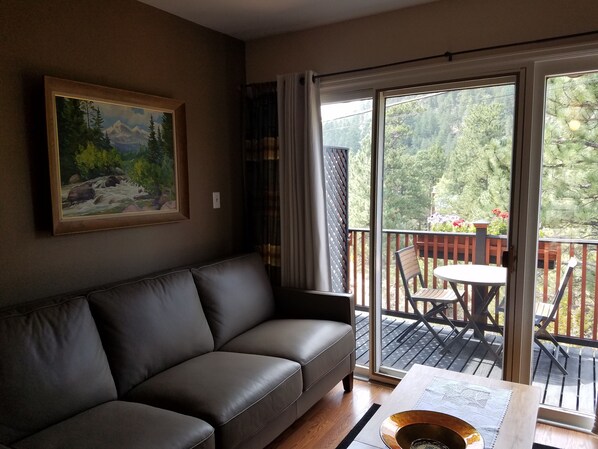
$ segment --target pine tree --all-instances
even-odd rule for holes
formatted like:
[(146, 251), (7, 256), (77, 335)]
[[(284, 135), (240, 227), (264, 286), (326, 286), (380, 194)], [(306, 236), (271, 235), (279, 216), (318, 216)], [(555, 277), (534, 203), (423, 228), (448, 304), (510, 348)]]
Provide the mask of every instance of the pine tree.
[(157, 133), (156, 139), (158, 144), (158, 146), (160, 149), (161, 154), (165, 155), (165, 144), (162, 133), (160, 128), (158, 128)]
[(400, 98), (400, 102), (386, 108), (385, 125), (383, 192), (384, 203), (383, 212), (383, 227), (398, 229), (424, 229), (430, 207), (432, 184), (430, 180), (423, 179), (418, 172), (418, 161), (417, 150), (410, 146), (412, 134), (411, 126), (413, 115), (423, 112), (422, 106), (408, 98)]
[(549, 78), (547, 82), (543, 169), (542, 186), (543, 184), (541, 215), (542, 226), (549, 235), (567, 237), (590, 238), (595, 239), (598, 235), (598, 73), (590, 73), (577, 76), (560, 76)]
[(442, 214), (457, 214), (468, 222), (491, 218), (491, 212), (495, 207), (506, 211), (510, 202), (510, 164), (512, 149), (512, 111), (506, 111), (500, 103), (473, 105), (461, 124), (462, 131), (457, 141), (454, 151), (450, 154), (448, 164), (436, 189), (438, 210)]
[(91, 127), (89, 131), (90, 137), (90, 141), (98, 148), (105, 150), (109, 150), (111, 147), (110, 141), (106, 133), (102, 130), (103, 128), (104, 121), (100, 108), (95, 106), (92, 106), (93, 115), (91, 121)]
[(174, 138), (173, 125), (173, 117), (172, 113), (163, 113), (161, 118), (162, 138), (163, 147), (164, 151), (164, 155), (169, 157), (173, 159)]
[(72, 176), (78, 173), (75, 158), (79, 151), (85, 147), (87, 138), (87, 129), (83, 112), (81, 108), (81, 101), (76, 99), (57, 96), (56, 99), (57, 121), (59, 151), (60, 157), (60, 174), (62, 184), (67, 184)]
[(153, 116), (150, 116), (149, 133), (148, 141), (147, 145), (148, 151), (148, 161), (153, 164), (157, 165), (161, 165), (163, 158), (163, 154), (159, 142), (157, 138)]

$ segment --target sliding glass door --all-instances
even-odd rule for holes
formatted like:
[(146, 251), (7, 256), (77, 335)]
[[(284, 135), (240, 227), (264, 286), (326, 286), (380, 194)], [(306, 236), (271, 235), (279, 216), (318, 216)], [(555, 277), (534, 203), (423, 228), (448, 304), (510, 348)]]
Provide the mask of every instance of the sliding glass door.
[(547, 407), (544, 412), (551, 416), (557, 409), (566, 412), (571, 423), (579, 425), (585, 420), (589, 422), (595, 410), (596, 388), (596, 359), (598, 343), (598, 310), (595, 302), (598, 295), (598, 285), (596, 281), (598, 238), (598, 66), (595, 59), (581, 59), (540, 65), (537, 80), (543, 90), (544, 98), (541, 119), (541, 190), (538, 220), (538, 259), (534, 305), (536, 320), (532, 382), (544, 391), (542, 402)]
[[(598, 349), (597, 271), (598, 231), (598, 66), (595, 47), (572, 54), (567, 48), (561, 53), (541, 53), (447, 65), (428, 70), (423, 68), (324, 84), (324, 99), (336, 98), (322, 108), (325, 144), (349, 148), (349, 288), (356, 297), (357, 361), (362, 373), (383, 381), (398, 377), (416, 363), (536, 385), (543, 390), (540, 417), (588, 428), (598, 392), (596, 372)], [(500, 268), (508, 265), (508, 273), (494, 285), (448, 277), (437, 268), (454, 265), (478, 265)], [(409, 300), (407, 291), (417, 292), (422, 286), (456, 292), (457, 299), (441, 309), (450, 323), (439, 314), (426, 316), (434, 304)], [(397, 252), (411, 247), (422, 277), (404, 282), (397, 261)], [(418, 318), (416, 307), (427, 319), (410, 327)]]
[[(514, 136), (516, 85), (514, 77), (495, 78), (380, 92), (378, 104), (378, 211), (381, 225), (378, 256), (380, 269), (377, 317), (380, 327), (377, 339), (380, 372), (396, 376), (416, 363), (497, 378), (502, 378), (502, 312), (506, 288), (506, 270), (502, 269), (502, 255), (508, 246), (509, 212), (511, 208), (511, 166)], [(493, 289), (491, 284), (472, 285), (457, 277), (451, 282), (436, 275), (438, 266), (459, 265), (465, 277), (473, 264), (481, 265), (497, 275), (499, 284)], [(426, 300), (426, 287), (454, 298), (437, 309), (442, 302), (434, 295)], [(414, 270), (402, 266), (397, 257), (408, 257), (420, 273), (413, 278)], [(422, 295), (424, 300), (413, 300)]]

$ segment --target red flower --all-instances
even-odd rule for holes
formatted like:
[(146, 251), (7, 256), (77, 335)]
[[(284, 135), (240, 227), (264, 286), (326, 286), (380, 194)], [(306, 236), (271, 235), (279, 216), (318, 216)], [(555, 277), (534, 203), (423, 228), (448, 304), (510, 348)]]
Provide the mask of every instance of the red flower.
[(503, 212), (498, 208), (494, 208), (492, 211), (493, 214), (497, 216), (498, 216)]
[(501, 212), (499, 215), (500, 218), (503, 219), (508, 219), (509, 217), (509, 213), (507, 212)]
[(456, 227), (461, 227), (461, 226), (464, 222), (466, 220), (462, 219), (458, 219), (458, 220), (453, 221), (453, 226)]

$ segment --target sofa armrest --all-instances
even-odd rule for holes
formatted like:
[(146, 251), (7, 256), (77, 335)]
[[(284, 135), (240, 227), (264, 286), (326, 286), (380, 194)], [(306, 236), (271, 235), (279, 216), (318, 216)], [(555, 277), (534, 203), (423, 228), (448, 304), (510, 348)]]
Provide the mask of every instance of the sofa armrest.
[(336, 293), (280, 287), (276, 287), (274, 291), (277, 315), (282, 317), (289, 318), (323, 319), (342, 322), (349, 324), (355, 329), (355, 314), (354, 297), (352, 293)]

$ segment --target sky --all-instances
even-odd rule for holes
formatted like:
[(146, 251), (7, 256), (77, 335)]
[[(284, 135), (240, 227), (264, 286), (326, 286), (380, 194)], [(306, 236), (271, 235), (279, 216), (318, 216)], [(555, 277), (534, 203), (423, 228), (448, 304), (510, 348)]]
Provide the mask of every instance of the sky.
[(99, 101), (94, 101), (94, 105), (100, 108), (104, 121), (104, 128), (108, 128), (114, 124), (118, 120), (126, 124), (131, 128), (138, 126), (148, 131), (150, 116), (153, 116), (157, 126), (160, 122), (160, 117), (163, 112), (172, 112), (145, 108), (133, 107), (111, 103), (106, 103)]

